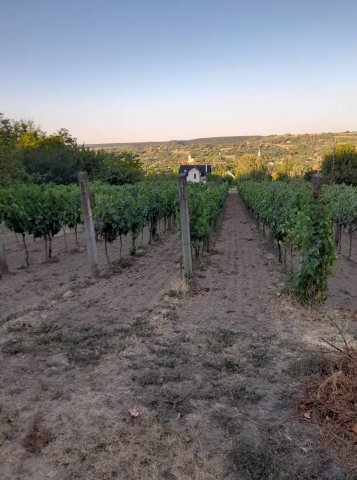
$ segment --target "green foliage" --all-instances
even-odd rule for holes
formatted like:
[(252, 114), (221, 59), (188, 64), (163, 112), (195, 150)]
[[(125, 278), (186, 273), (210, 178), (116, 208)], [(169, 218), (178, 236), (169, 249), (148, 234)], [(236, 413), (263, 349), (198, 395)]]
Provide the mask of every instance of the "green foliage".
[(271, 168), (271, 175), (273, 180), (286, 181), (290, 180), (292, 178), (303, 177), (309, 169), (310, 167), (307, 161), (303, 159), (299, 158), (290, 158), (288, 157), (282, 160), (275, 161), (273, 166)]
[(14, 149), (22, 143), (22, 138), (28, 137), (33, 139), (42, 137), (45, 134), (37, 127), (36, 127), (32, 121), (28, 121), (22, 120), (18, 121), (5, 118), (1, 112), (0, 115), (0, 145), (4, 145), (10, 149)]
[[(165, 179), (158, 182), (145, 181), (134, 185), (116, 186), (97, 184), (95, 188), (95, 203), (93, 210), (96, 232), (107, 242), (111, 242), (118, 238), (131, 232), (133, 240), (132, 250), (135, 254), (135, 240), (146, 225), (150, 225), (150, 231), (154, 234), (157, 221), (162, 218), (175, 217), (178, 210), (178, 195), (177, 180)], [(219, 212), (223, 207), (228, 188), (227, 183), (217, 182), (208, 185), (188, 183), (188, 195), (190, 215), (191, 239), (194, 246), (207, 237), (213, 227)]]
[(77, 183), (79, 171), (86, 170), (91, 180), (102, 179), (112, 184), (134, 183), (142, 178), (142, 167), (138, 156), (131, 152), (110, 152), (102, 150), (95, 151), (83, 146), (79, 147), (76, 141), (67, 130), (62, 128), (56, 133), (48, 135), (37, 127), (30, 121), (18, 121), (7, 119), (0, 113), (0, 185), (10, 185), (16, 182), (47, 183), (66, 184)]
[(195, 246), (207, 237), (214, 226), (219, 213), (222, 209), (228, 192), (228, 183), (220, 181), (216, 181), (208, 184), (196, 183), (188, 183), (188, 197), (190, 221), (190, 231), (192, 244)]
[(237, 159), (232, 169), (234, 174), (236, 177), (243, 176), (249, 176), (252, 178), (264, 177), (267, 173), (267, 169), (263, 158), (254, 154), (244, 154)]
[(78, 164), (76, 156), (75, 147), (66, 145), (60, 136), (50, 136), (42, 139), (32, 148), (25, 148), (21, 149), (20, 154), (23, 164), (29, 177), (34, 183), (47, 183), (51, 182), (59, 184), (68, 184), (76, 181), (78, 172)]
[(300, 232), (299, 236), (302, 259), (299, 270), (292, 276), (292, 286), (293, 292), (301, 302), (310, 304), (323, 302), (326, 299), (328, 286), (328, 279), (332, 272), (332, 266), (336, 259), (336, 255), (333, 240), (332, 224), (328, 209), (325, 207), (324, 200), (316, 195), (310, 195), (309, 201), (305, 206), (305, 215), (297, 218), (301, 221), (296, 224), (296, 227)]
[[(158, 219), (175, 217), (178, 210), (178, 193), (177, 180), (164, 178), (157, 182), (147, 181), (131, 185), (118, 186), (95, 182), (91, 184), (92, 208), (96, 233), (104, 240), (106, 245), (131, 232), (133, 241), (132, 250), (135, 254), (135, 240), (146, 225), (150, 225), (150, 231), (154, 235)], [(77, 185), (70, 186), (49, 184), (33, 185), (19, 185), (0, 189), (0, 223), (4, 222), (9, 229), (17, 233), (30, 234), (36, 237), (43, 237), (49, 240), (65, 226), (76, 229), (78, 224), (82, 222), (79, 189)], [(197, 184), (188, 184), (189, 206), (191, 214), (191, 235), (193, 244), (202, 241), (210, 232), (223, 205), (229, 185), (217, 180), (207, 185)]]
[[(184, 163), (189, 153), (199, 163), (210, 163), (214, 172), (223, 178), (229, 173), (227, 179), (232, 183), (230, 173), (234, 176), (249, 175), (257, 181), (270, 176), (281, 181), (287, 176), (292, 177), (301, 176), (310, 171), (316, 171), (320, 164), (322, 152), (332, 148), (337, 141), (337, 151), (340, 145), (349, 143), (357, 146), (357, 132), (345, 132), (337, 134), (326, 133), (314, 135), (282, 135), (239, 137), (228, 137), (156, 143), (116, 144), (86, 147), (79, 147), (67, 130), (63, 129), (52, 135), (47, 135), (31, 121), (19, 121), (7, 119), (0, 115), (0, 185), (10, 185), (15, 182), (26, 182), (67, 184), (76, 183), (79, 170), (87, 170), (90, 180), (103, 180), (115, 184), (132, 183), (141, 179), (143, 167), (120, 161), (121, 154), (128, 160), (128, 154), (140, 159), (146, 173), (177, 173), (179, 164)], [(351, 166), (348, 161), (343, 168), (343, 175), (336, 178), (337, 182), (356, 184), (355, 159)], [(256, 154), (261, 151), (261, 157)]]
[(26, 233), (31, 234), (35, 237), (47, 236), (52, 238), (64, 225), (73, 226), (80, 222), (79, 211), (79, 197), (78, 188), (61, 186), (57, 186), (52, 184), (46, 185), (17, 185), (4, 191), (0, 198), (0, 218), (10, 230), (22, 234)]
[[(46, 185), (17, 185), (7, 189), (0, 190), (0, 222), (4, 222), (7, 227), (14, 232), (22, 234), (24, 246), (26, 251), (26, 263), (29, 264), (28, 253), (25, 240), (25, 234), (30, 234), (35, 237), (43, 237), (45, 240), (45, 249), (46, 257), (51, 257), (51, 240), (55, 234), (57, 234), (63, 226), (67, 225), (76, 228), (80, 220), (79, 197), (78, 187), (70, 187), (48, 184)], [(49, 245), (46, 244), (49, 239)]]
[(30, 122), (17, 122), (7, 119), (0, 113), (0, 185), (10, 185), (16, 182), (23, 181), (25, 180), (26, 176), (25, 170), (20, 159), (16, 151), (16, 145), (23, 134), (27, 131), (34, 130), (33, 124)]
[(28, 178), (35, 183), (47, 183), (66, 184), (77, 183), (79, 170), (86, 170), (90, 178), (94, 179), (99, 177), (103, 161), (103, 157), (107, 155), (102, 152), (96, 152), (84, 147), (78, 147), (76, 141), (69, 133), (66, 129), (61, 129), (55, 134), (49, 136), (43, 135), (34, 139), (29, 139), (27, 134), (21, 136), (17, 149), (18, 155), (26, 171)]
[(327, 153), (324, 156), (321, 168), (323, 174), (330, 182), (339, 184), (344, 183), (348, 185), (357, 185), (357, 152), (353, 144), (337, 144), (334, 150)]
[(158, 183), (142, 182), (135, 185), (116, 186), (112, 186), (104, 184), (96, 184), (94, 189), (95, 195), (95, 200), (93, 210), (96, 232), (108, 242), (113, 242), (118, 236), (127, 235), (130, 231), (136, 237), (143, 229), (154, 217), (158, 219), (172, 216), (176, 213), (177, 193), (177, 188), (176, 183), (170, 182)]
[(134, 183), (139, 181), (143, 175), (142, 165), (138, 156), (131, 152), (109, 152), (104, 156), (101, 176), (102, 180), (114, 185), (122, 185), (128, 183)]
[(316, 171), (321, 162), (323, 152), (333, 148), (333, 144), (348, 143), (357, 145), (357, 132), (343, 132), (339, 133), (329, 133), (294, 135), (290, 134), (280, 135), (240, 137), (226, 137), (166, 142), (153, 142), (101, 145), (96, 147), (118, 151), (129, 150), (140, 155), (146, 171), (157, 172), (177, 172), (179, 164), (186, 163), (187, 156), (191, 155), (198, 163), (209, 163), (212, 167), (213, 172), (223, 177), (228, 170), (233, 173), (236, 166), (240, 168), (246, 155), (256, 158), (259, 150), (263, 161), (270, 175), (276, 173), (276, 177), (281, 177), (287, 172), (289, 177), (301, 176), (307, 171), (311, 170)]
[(26, 173), (24, 168), (21, 162), (16, 155), (15, 151), (3, 144), (0, 144), (0, 185), (4, 186), (8, 186), (20, 181), (24, 181), (26, 178)]
[(297, 181), (288, 183), (280, 182), (257, 182), (244, 180), (238, 183), (238, 190), (242, 198), (249, 207), (253, 209), (256, 215), (271, 228), (273, 232), (283, 239), (286, 245), (290, 244), (300, 251), (301, 261), (299, 271), (292, 274), (292, 291), (299, 300), (304, 303), (319, 303), (325, 299), (327, 291), (327, 281), (332, 272), (331, 268), (335, 260), (336, 256), (333, 244), (332, 229), (332, 208), (328, 196), (317, 197), (312, 194), (311, 187), (307, 182)]
[(31, 121), (18, 121), (7, 119), (0, 115), (0, 185), (7, 185), (17, 182), (22, 182), (27, 180), (38, 183), (48, 182), (63, 183), (69, 183), (77, 180), (78, 168), (78, 151), (75, 140), (66, 129), (61, 129), (55, 134), (48, 136)]
[(255, 214), (271, 228), (275, 233), (279, 232), (289, 239), (289, 243), (293, 243), (297, 246), (298, 241), (296, 229), (295, 228), (297, 217), (304, 208), (308, 200), (309, 192), (309, 187), (307, 183), (301, 182), (296, 182), (288, 184), (281, 182), (256, 182), (249, 180), (242, 180), (238, 182), (238, 191), (247, 205), (254, 210)]
[(357, 188), (352, 186), (338, 185), (334, 185), (330, 186), (326, 185), (323, 188), (323, 195), (326, 202), (330, 218), (333, 223), (336, 223), (351, 232), (357, 232)]

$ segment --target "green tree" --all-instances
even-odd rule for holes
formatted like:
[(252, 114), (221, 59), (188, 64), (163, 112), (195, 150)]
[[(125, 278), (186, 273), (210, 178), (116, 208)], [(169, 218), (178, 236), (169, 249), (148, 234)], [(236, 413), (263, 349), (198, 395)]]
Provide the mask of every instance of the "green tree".
[(17, 147), (20, 137), (26, 132), (37, 130), (33, 123), (29, 121), (16, 121), (5, 118), (3, 114), (0, 114), (0, 185), (10, 185), (19, 181), (24, 181), (26, 177), (26, 173), (18, 154)]
[(28, 175), (36, 183), (46, 183), (50, 182), (68, 184), (76, 181), (78, 172), (78, 163), (75, 139), (69, 136), (68, 132), (61, 129), (58, 133), (47, 136), (45, 135), (31, 139), (27, 133), (21, 137), (19, 148), (21, 159)]
[(57, 133), (50, 135), (32, 136), (27, 132), (21, 136), (19, 147), (20, 154), (23, 164), (30, 179), (36, 183), (46, 183), (51, 182), (59, 184), (68, 184), (78, 182), (78, 172), (85, 169), (92, 180), (99, 178), (100, 173), (104, 156), (103, 152), (97, 152), (84, 147), (85, 146), (78, 147), (76, 139), (72, 137), (66, 129), (61, 129)]
[(0, 185), (11, 185), (12, 183), (28, 181), (36, 183), (46, 183), (51, 182), (59, 184), (77, 183), (78, 172), (86, 169), (91, 179), (99, 178), (105, 153), (93, 151), (83, 146), (78, 148), (76, 140), (64, 127), (54, 134), (48, 135), (31, 121), (23, 120), (18, 121), (9, 119), (0, 114)]
[(85, 147), (86, 146), (76, 147), (77, 163), (77, 167), (78, 171), (85, 171), (88, 173), (90, 180), (99, 179), (101, 174), (104, 159), (106, 154), (103, 150), (97, 151), (91, 150)]
[(14, 183), (24, 181), (26, 178), (26, 173), (24, 168), (21, 162), (18, 158), (15, 150), (10, 148), (5, 145), (0, 144), (0, 186), (8, 186)]
[(12, 149), (17, 148), (22, 136), (27, 133), (40, 136), (44, 134), (32, 121), (28, 120), (22, 120), (18, 121), (6, 118), (0, 112), (0, 144)]
[(348, 184), (357, 185), (357, 153), (353, 144), (337, 144), (334, 150), (329, 152), (324, 155), (321, 170), (323, 174), (330, 182), (339, 184), (343, 183)]
[(110, 152), (105, 154), (103, 159), (101, 176), (103, 180), (109, 183), (118, 185), (128, 183), (134, 183), (140, 180), (143, 176), (143, 171), (142, 164), (138, 155), (127, 151), (122, 152)]
[(233, 172), (236, 177), (243, 176), (249, 176), (257, 179), (267, 177), (268, 173), (265, 162), (263, 158), (252, 154), (245, 154), (238, 158), (233, 168)]

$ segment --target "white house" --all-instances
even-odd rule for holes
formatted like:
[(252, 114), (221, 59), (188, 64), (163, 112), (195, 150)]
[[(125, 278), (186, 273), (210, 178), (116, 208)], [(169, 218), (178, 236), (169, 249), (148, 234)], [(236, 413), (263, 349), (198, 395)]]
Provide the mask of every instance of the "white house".
[(179, 170), (179, 174), (185, 174), (187, 179), (187, 181), (196, 182), (196, 183), (200, 182), (205, 181), (205, 176), (210, 173), (211, 173), (211, 165), (205, 164), (207, 165), (181, 165)]

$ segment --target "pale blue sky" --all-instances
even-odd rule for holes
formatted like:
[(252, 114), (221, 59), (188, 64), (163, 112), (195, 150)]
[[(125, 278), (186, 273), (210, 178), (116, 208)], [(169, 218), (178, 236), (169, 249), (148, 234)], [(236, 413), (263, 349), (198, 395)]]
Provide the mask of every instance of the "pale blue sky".
[(127, 0), (0, 0), (0, 111), (12, 118), (31, 118), (49, 133), (65, 126), (82, 143), (181, 139), (209, 136), (357, 130), (357, 0), (270, 0)]

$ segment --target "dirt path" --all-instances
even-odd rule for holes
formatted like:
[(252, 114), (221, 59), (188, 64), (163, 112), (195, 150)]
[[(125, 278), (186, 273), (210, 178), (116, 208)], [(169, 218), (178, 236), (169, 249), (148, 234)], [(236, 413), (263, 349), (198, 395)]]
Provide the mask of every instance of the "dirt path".
[[(202, 392), (198, 409), (206, 412), (209, 419), (208, 429), (214, 432), (221, 431), (231, 449), (225, 459), (231, 464), (227, 470), (236, 478), (278, 478), (345, 478), (336, 464), (329, 459), (315, 430), (308, 425), (303, 425), (297, 420), (294, 402), (301, 378), (296, 373), (311, 374), (317, 368), (314, 351), (319, 344), (321, 336), (334, 334), (327, 322), (322, 323), (320, 315), (296, 307), (288, 300), (281, 297), (280, 292), (283, 286), (281, 268), (275, 257), (262, 248), (261, 235), (257, 232), (242, 203), (234, 193), (228, 200), (223, 223), (216, 238), (215, 251), (210, 260), (208, 268), (199, 276), (196, 288), (209, 290), (204, 294), (194, 295), (182, 305), (177, 325), (178, 333), (191, 336), (199, 346), (192, 354), (190, 371), (197, 380), (198, 387)], [(234, 476), (231, 470), (239, 472)], [(347, 318), (353, 318), (348, 312)]]
[[(124, 273), (81, 285), (38, 309), (7, 321), (0, 330), (2, 346), (0, 377), (0, 479), (72, 480), (76, 479), (159, 480), (251, 480), (352, 479), (356, 477), (343, 471), (322, 444), (314, 421), (300, 421), (296, 411), (296, 396), (305, 376), (318, 369), (316, 347), (321, 348), (320, 337), (336, 341), (336, 333), (329, 323), (327, 311), (313, 312), (299, 308), (280, 295), (282, 285), (280, 269), (274, 257), (260, 247), (259, 237), (236, 194), (231, 193), (228, 199), (223, 218), (218, 228), (212, 253), (206, 257), (189, 294), (184, 295), (178, 281), (180, 251), (175, 237), (171, 236), (155, 246)], [(40, 444), (48, 439), (35, 453), (24, 449), (29, 438)]]
[(329, 281), (329, 294), (327, 300), (327, 304), (333, 308), (357, 311), (357, 237), (354, 236), (352, 244), (352, 253), (350, 259), (347, 258), (349, 250), (349, 237), (346, 235), (342, 235), (342, 250), (334, 266), (334, 274)]

